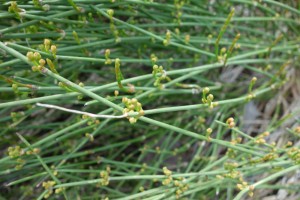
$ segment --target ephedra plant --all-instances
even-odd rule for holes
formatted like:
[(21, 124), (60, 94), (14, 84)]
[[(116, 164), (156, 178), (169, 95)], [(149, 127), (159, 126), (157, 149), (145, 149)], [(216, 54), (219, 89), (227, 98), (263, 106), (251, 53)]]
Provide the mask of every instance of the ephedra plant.
[(0, 4), (0, 84), (0, 199), (185, 199), (262, 199), (266, 197), (289, 199), (299, 199), (299, 167), (300, 161), (299, 138), (300, 134), (299, 107), (300, 86), (299, 79), (299, 44), (300, 4), (296, 1), (254, 0), (203, 1), (193, 0), (156, 1), (146, 0), (94, 0), (34, 1), (5, 1)]

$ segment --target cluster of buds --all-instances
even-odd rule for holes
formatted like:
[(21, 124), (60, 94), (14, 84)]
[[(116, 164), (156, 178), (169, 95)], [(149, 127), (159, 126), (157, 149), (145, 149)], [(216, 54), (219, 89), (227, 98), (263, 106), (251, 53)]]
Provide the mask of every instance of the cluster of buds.
[(225, 178), (236, 179), (240, 179), (242, 176), (241, 172), (237, 170), (231, 170), (233, 171), (228, 171), (230, 172), (225, 174), (222, 176), (220, 175), (216, 178), (222, 178), (220, 177)]
[(236, 162), (228, 162), (224, 163), (224, 169), (230, 171), (230, 172), (236, 170), (237, 166), (238, 168), (238, 163)]
[(88, 138), (92, 143), (94, 140), (94, 136), (93, 135), (89, 133), (85, 133), (85, 137)]
[(235, 138), (237, 139), (233, 139), (229, 142), (234, 145), (236, 144), (240, 144), (242, 142), (242, 138), (240, 137)]
[(227, 124), (229, 128), (231, 128), (235, 127), (235, 125), (234, 118), (231, 117), (226, 120), (226, 124)]
[(148, 165), (145, 163), (143, 163), (141, 169), (140, 168), (140, 173), (146, 172), (144, 171), (147, 169)]
[(300, 134), (300, 126), (299, 126), (295, 128), (294, 131), (296, 134)]
[(208, 105), (211, 109), (217, 106), (218, 104), (217, 102), (213, 102), (214, 96), (211, 94), (209, 94), (210, 89), (207, 87), (205, 87), (202, 91), (202, 101), (203, 103)]
[(201, 54), (194, 53), (193, 59), (193, 63), (198, 63), (200, 61), (201, 55)]
[(186, 191), (188, 190), (188, 186), (185, 182), (185, 179), (181, 178), (173, 179), (172, 176), (172, 171), (167, 168), (168, 167), (163, 167), (163, 172), (166, 177), (162, 182), (162, 185), (166, 186), (171, 184), (171, 183), (176, 187), (175, 194), (177, 199), (179, 199), (182, 194)]
[(139, 191), (142, 192), (146, 191), (145, 190), (145, 189), (142, 185), (140, 188), (139, 186)]
[(10, 158), (16, 159), (17, 164), (18, 163), (15, 167), (16, 171), (17, 170), (21, 169), (24, 165), (25, 164), (25, 160), (24, 160), (20, 157), (23, 156), (25, 152), (20, 146), (16, 146), (14, 147), (9, 147), (7, 151), (8, 151), (8, 154)]
[(277, 153), (273, 152), (267, 154), (258, 160), (260, 161), (258, 162), (266, 162), (274, 160), (279, 157)]
[(42, 72), (43, 69), (46, 63), (46, 61), (45, 60), (41, 58), (41, 56), (39, 52), (28, 52), (26, 56), (27, 56), (28, 60), (34, 64), (32, 67), (32, 71), (36, 72), (37, 71)]
[(213, 34), (209, 34), (207, 37), (208, 41), (210, 42), (213, 37)]
[(166, 75), (166, 71), (163, 68), (163, 66), (154, 65), (153, 68), (153, 69), (152, 73), (155, 79), (154, 86), (160, 88), (158, 89), (163, 89), (164, 87), (164, 86), (161, 82), (165, 80), (167, 81), (171, 81), (171, 79)]
[(208, 141), (212, 140), (211, 139), (211, 137), (210, 136), (213, 130), (211, 128), (207, 128), (206, 131), (207, 142)]
[(243, 190), (247, 188), (248, 188), (249, 191), (248, 192), (249, 197), (253, 197), (254, 193), (253, 190), (254, 192), (254, 186), (252, 185), (247, 185), (249, 184), (245, 181), (242, 181), (236, 185), (237, 189), (242, 190)]
[(17, 158), (23, 155), (24, 155), (25, 151), (23, 149), (22, 150), (20, 146), (16, 146), (14, 147), (9, 147), (7, 151), (8, 151), (8, 154), (10, 158)]
[(287, 148), (292, 146), (293, 144), (293, 142), (289, 141), (284, 145), (284, 148)]
[(41, 8), (42, 7), (41, 3), (43, 2), (39, 0), (33, 0), (33, 3), (36, 8)]
[(155, 65), (158, 60), (157, 56), (155, 54), (151, 54), (150, 58), (151, 60), (152, 65)]
[(228, 178), (237, 180), (238, 182), (236, 185), (237, 189), (242, 190), (246, 189), (247, 187), (249, 190), (248, 194), (251, 198), (253, 195), (254, 186), (248, 184), (244, 179), (240, 171), (236, 170), (237, 166), (238, 168), (238, 163), (234, 162), (226, 162), (228, 163), (224, 163), (224, 168), (230, 171), (227, 173), (223, 175), (217, 175), (216, 178), (221, 179)]
[(51, 167), (50, 167), (54, 176), (57, 176), (58, 175), (58, 171), (56, 167), (54, 166), (56, 165), (51, 165)]
[(41, 150), (38, 148), (34, 148), (31, 150), (26, 151), (26, 154), (29, 155), (39, 154)]
[(236, 185), (237, 189), (242, 190), (246, 189), (247, 187), (249, 190), (248, 194), (251, 198), (252, 197), (254, 193), (253, 194), (254, 186), (248, 184), (244, 179), (240, 171), (236, 170), (237, 166), (238, 168), (238, 163), (234, 162), (228, 162), (224, 163), (224, 168), (230, 172), (223, 175), (218, 175), (215, 177), (221, 180), (225, 178), (228, 178), (237, 180), (238, 182)]
[(41, 50), (49, 54), (53, 54), (52, 55), (55, 60), (57, 51), (57, 46), (52, 44), (51, 45), (51, 40), (47, 39), (44, 39), (44, 43), (39, 46)]
[[(27, 56), (28, 60), (34, 64), (32, 67), (32, 69), (35, 73), (35, 71), (43, 72), (44, 67), (46, 63), (48, 64), (52, 72), (57, 73), (56, 68), (54, 64), (51, 59), (46, 58), (46, 60), (42, 59), (42, 58), (39, 52), (30, 52), (32, 51), (28, 52), (26, 56)], [(43, 44), (41, 46), (40, 44), (40, 49), (48, 54), (51, 53), (54, 59), (56, 58), (57, 48), (55, 45), (51, 45), (51, 41), (49, 39), (45, 39)]]
[(101, 171), (100, 174), (101, 180), (100, 181), (100, 185), (103, 186), (107, 186), (109, 183), (109, 173), (106, 171)]
[(21, 12), (25, 12), (25, 10), (19, 8), (16, 1), (11, 1), (11, 4), (8, 8), (8, 12), (15, 14), (15, 15), (17, 19), (21, 19), (20, 11)]
[(157, 76), (158, 73), (163, 74), (164, 74), (164, 71), (163, 66), (154, 65), (153, 67), (153, 71), (152, 72), (153, 76)]
[(227, 50), (225, 47), (223, 47), (220, 52), (220, 56), (219, 54), (217, 58), (219, 63), (225, 64), (227, 59), (227, 52), (226, 54)]
[(19, 92), (18, 88), (18, 84), (14, 84), (16, 83), (12, 84), (12, 88), (15, 93), (18, 93)]
[(297, 164), (300, 164), (300, 149), (297, 147), (292, 147), (287, 153), (288, 157), (292, 160)]
[(172, 151), (172, 155), (174, 156), (177, 156), (179, 150), (180, 149), (176, 148)]
[(267, 132), (264, 132), (261, 134), (257, 136), (257, 139), (256, 137), (254, 142), (257, 144), (265, 144), (266, 142), (267, 141), (263, 138), (269, 136), (270, 134), (270, 133), (266, 131)]
[(239, 191), (246, 189), (248, 189), (248, 194), (251, 198), (254, 194), (254, 187), (253, 185), (249, 185), (248, 182), (245, 181), (241, 175), (240, 176), (238, 180), (238, 183), (236, 185), (237, 189), (241, 190)]
[(171, 36), (171, 32), (168, 30), (167, 29), (166, 36), (166, 37), (163, 41), (164, 46), (168, 46), (170, 44)]
[(60, 187), (60, 188), (55, 189), (55, 194), (57, 194), (61, 193), (66, 189), (64, 187)]
[(114, 10), (112, 9), (108, 9), (107, 11), (108, 17), (109, 15), (110, 20), (113, 20)]
[(277, 153), (275, 153), (275, 150), (272, 150), (272, 152), (268, 153), (262, 157), (257, 159), (250, 159), (250, 163), (252, 164), (256, 164), (266, 162), (272, 161), (279, 157)]
[(109, 175), (111, 171), (110, 167), (108, 166), (107, 165), (106, 170), (102, 170), (100, 173), (101, 180), (100, 181), (98, 185), (96, 186), (107, 186), (109, 183)]
[(173, 183), (176, 188), (175, 192), (176, 198), (176, 199), (180, 199), (180, 197), (184, 192), (188, 190), (189, 186), (185, 183), (184, 184), (185, 180), (186, 179), (180, 178), (178, 180), (174, 180)]
[(268, 71), (272, 69), (274, 67), (270, 64), (266, 65), (263, 69), (264, 71)]
[(226, 151), (226, 156), (228, 156), (230, 158), (235, 158), (237, 156), (237, 152), (233, 149), (232, 148), (228, 148), (227, 153)]
[(249, 101), (255, 98), (256, 97), (255, 94), (250, 93), (250, 94), (247, 95), (246, 100)]
[(172, 175), (172, 171), (170, 171), (167, 167), (163, 167), (163, 172), (166, 177), (164, 180), (163, 178), (162, 185), (166, 185), (165, 186), (170, 184), (173, 180), (172, 176), (170, 175)]
[(112, 62), (113, 61), (109, 58), (110, 54), (110, 49), (106, 49), (105, 52), (105, 64), (111, 64)]
[[(127, 107), (123, 109), (123, 114), (129, 115), (128, 116), (129, 122), (132, 124), (136, 123), (139, 117), (144, 115), (144, 111), (140, 102), (135, 98), (130, 99), (126, 97), (124, 97), (123, 96), (122, 101), (125, 105)], [(133, 116), (131, 115), (135, 113), (136, 112), (139, 114), (135, 116)]]
[(94, 23), (95, 22), (95, 18), (93, 17), (93, 13), (89, 12), (88, 15), (88, 21)]
[(57, 183), (54, 181), (46, 181), (48, 182), (43, 182), (42, 185), (43, 186), (46, 191), (47, 189), (47, 193), (44, 195), (44, 199), (45, 197), (46, 199), (50, 197), (50, 196), (53, 192), (53, 186)]
[(36, 8), (39, 8), (43, 10), (44, 11), (49, 11), (50, 9), (50, 5), (48, 4), (43, 4), (43, 1), (41, 0), (33, 0), (33, 3)]

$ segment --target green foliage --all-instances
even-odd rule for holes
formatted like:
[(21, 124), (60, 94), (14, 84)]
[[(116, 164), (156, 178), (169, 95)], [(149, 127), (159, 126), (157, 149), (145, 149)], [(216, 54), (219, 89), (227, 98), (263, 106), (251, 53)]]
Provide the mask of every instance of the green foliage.
[(300, 13), (296, 1), (252, 0), (202, 1), (194, 0), (154, 1), (149, 0), (41, 1), (6, 1), (0, 5), (0, 147), (0, 199), (206, 199), (241, 199), (250, 197), (261, 199), (269, 194), (276, 195), (279, 190), (287, 190), (290, 198), (298, 199), (299, 184), (295, 183), (299, 166), (300, 109), (296, 98), (300, 96), (299, 77), (299, 21)]

